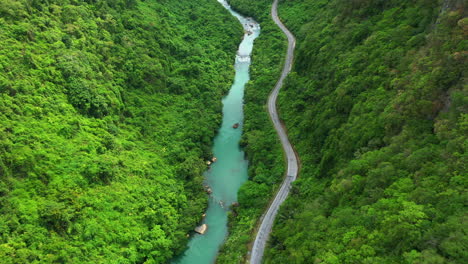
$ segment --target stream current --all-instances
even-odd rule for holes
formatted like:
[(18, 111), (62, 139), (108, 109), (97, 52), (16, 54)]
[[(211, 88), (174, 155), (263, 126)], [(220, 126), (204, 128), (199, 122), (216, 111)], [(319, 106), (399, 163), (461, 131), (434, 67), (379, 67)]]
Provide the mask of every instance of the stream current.
[[(205, 217), (201, 224), (205, 224), (209, 227), (204, 235), (194, 234), (190, 240), (186, 251), (171, 263), (175, 264), (205, 264), (214, 263), (219, 250), (228, 235), (227, 224), (229, 207), (237, 201), (237, 193), (241, 185), (248, 179), (247, 170), (248, 165), (243, 152), (240, 148), (239, 143), (241, 138), (243, 123), (243, 104), (244, 88), (249, 79), (250, 56), (255, 38), (260, 34), (260, 26), (253, 19), (245, 17), (233, 10), (225, 0), (218, 0), (230, 13), (238, 19), (243, 26), (245, 33), (242, 41), (239, 46), (235, 61), (235, 78), (228, 95), (223, 98), (223, 117), (222, 124), (214, 140), (213, 151), (214, 155), (217, 159), (205, 173), (205, 184), (209, 186), (212, 191)], [(239, 124), (239, 128), (232, 128), (235, 123)]]

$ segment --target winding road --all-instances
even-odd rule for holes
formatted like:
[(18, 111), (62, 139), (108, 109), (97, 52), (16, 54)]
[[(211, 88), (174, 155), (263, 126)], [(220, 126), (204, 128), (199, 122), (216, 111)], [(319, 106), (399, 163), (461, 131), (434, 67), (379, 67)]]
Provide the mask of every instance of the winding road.
[(278, 17), (277, 10), (278, 0), (274, 0), (271, 11), (272, 18), (288, 38), (288, 48), (283, 69), (280, 77), (268, 99), (268, 109), (270, 117), (279, 136), (287, 159), (287, 175), (274, 199), (263, 218), (252, 248), (250, 258), (250, 264), (260, 264), (262, 259), (267, 241), (280, 205), (284, 202), (289, 193), (292, 182), (296, 180), (298, 172), (298, 159), (288, 138), (285, 130), (280, 120), (277, 112), (276, 103), (279, 91), (283, 84), (284, 80), (290, 71), (292, 66), (294, 49), (296, 41), (293, 35), (283, 24)]

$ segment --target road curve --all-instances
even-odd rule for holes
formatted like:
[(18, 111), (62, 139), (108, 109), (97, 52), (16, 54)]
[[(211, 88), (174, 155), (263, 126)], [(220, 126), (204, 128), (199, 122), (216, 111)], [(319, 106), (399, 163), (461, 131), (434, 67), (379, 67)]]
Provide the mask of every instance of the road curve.
[(284, 65), (281, 75), (270, 95), (268, 99), (268, 109), (271, 119), (280, 138), (287, 161), (287, 174), (278, 192), (263, 218), (252, 248), (250, 258), (250, 264), (260, 264), (263, 256), (267, 240), (271, 231), (273, 223), (279, 208), (289, 194), (291, 183), (296, 180), (298, 172), (298, 159), (291, 144), (288, 139), (286, 132), (280, 120), (277, 112), (276, 103), (279, 91), (283, 84), (284, 80), (290, 71), (292, 66), (294, 49), (296, 41), (293, 35), (283, 24), (278, 17), (277, 10), (278, 0), (274, 0), (271, 11), (272, 18), (288, 38), (288, 47)]

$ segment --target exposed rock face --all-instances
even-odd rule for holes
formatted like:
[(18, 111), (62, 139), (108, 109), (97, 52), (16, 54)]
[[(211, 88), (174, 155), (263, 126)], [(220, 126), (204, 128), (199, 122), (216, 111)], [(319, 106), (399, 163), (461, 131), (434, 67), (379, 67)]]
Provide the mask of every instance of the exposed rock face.
[(207, 229), (207, 225), (205, 224), (203, 224), (199, 226), (194, 229), (194, 231), (200, 234), (204, 234), (205, 233)]

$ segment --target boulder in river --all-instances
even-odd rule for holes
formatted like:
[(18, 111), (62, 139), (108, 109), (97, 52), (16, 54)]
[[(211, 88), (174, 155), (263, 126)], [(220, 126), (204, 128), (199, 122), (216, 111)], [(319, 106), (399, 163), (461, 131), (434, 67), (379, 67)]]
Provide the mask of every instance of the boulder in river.
[(206, 163), (208, 166), (211, 165), (211, 161), (207, 161)]
[(215, 158), (214, 156), (211, 160), (212, 163), (216, 162), (217, 160), (216, 156)]
[(234, 129), (237, 129), (239, 127), (239, 123), (235, 123), (233, 126)]
[(194, 229), (194, 231), (200, 234), (204, 234), (205, 233), (207, 229), (207, 225), (205, 224), (203, 224), (199, 226)]
[(209, 195), (210, 194), (212, 193), (212, 189), (211, 188), (207, 188), (206, 191)]

